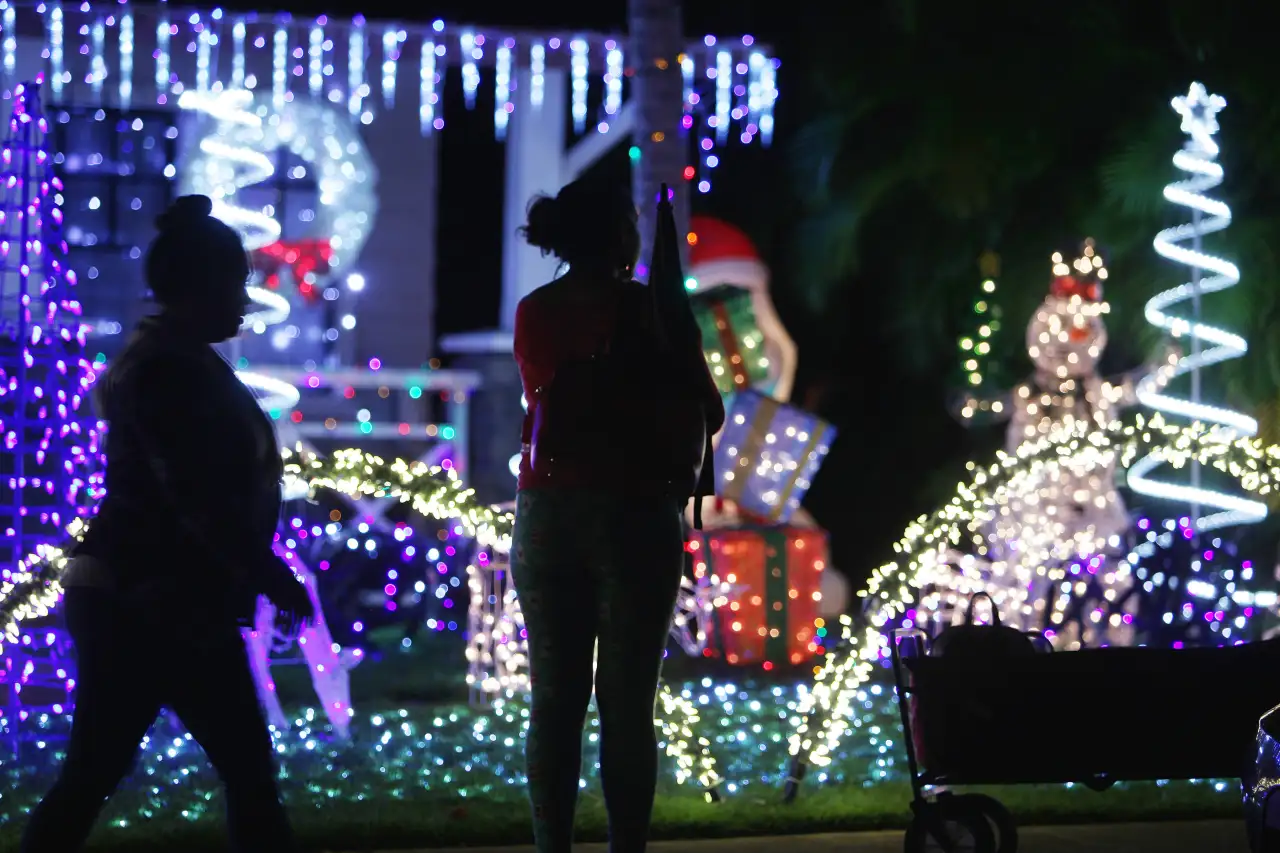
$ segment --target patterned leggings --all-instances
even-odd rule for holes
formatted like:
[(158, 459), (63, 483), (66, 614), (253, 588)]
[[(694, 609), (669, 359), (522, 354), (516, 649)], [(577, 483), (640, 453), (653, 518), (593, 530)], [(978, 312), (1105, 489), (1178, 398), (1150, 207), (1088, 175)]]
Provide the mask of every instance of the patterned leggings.
[(593, 652), (597, 653), (594, 683), (601, 728), (600, 748), (601, 780), (609, 820), (611, 853), (639, 853), (644, 850), (654, 801), (658, 758), (653, 712), (663, 655), (683, 567), (683, 529), (678, 507), (673, 501), (566, 490), (562, 492), (522, 490), (518, 495), (511, 567), (528, 633), (532, 702), (527, 751), (529, 791), (534, 813), (534, 830), (537, 853), (570, 852), (581, 768), (583, 729), (593, 686)]

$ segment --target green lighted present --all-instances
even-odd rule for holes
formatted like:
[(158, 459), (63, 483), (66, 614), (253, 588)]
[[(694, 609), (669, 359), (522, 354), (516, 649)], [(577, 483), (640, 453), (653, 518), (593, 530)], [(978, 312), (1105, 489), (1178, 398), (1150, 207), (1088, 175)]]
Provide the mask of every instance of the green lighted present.
[(764, 336), (757, 322), (750, 292), (721, 287), (692, 297), (692, 307), (702, 333), (704, 353), (718, 388), (725, 395), (744, 390), (769, 380), (769, 363), (764, 351)]

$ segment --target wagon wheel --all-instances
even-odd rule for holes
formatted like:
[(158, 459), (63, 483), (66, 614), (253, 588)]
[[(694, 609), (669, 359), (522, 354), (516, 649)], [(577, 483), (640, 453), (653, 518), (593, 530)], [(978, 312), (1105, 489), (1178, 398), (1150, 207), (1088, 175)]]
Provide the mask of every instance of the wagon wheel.
[(915, 813), (904, 838), (904, 853), (997, 853), (996, 835), (991, 822), (978, 804), (967, 798), (944, 795), (932, 802), (922, 802), (913, 805)]
[(964, 801), (982, 813), (991, 827), (995, 837), (995, 853), (1017, 853), (1019, 840), (1017, 826), (1011, 814), (1005, 806), (993, 797), (982, 794), (959, 794), (952, 797)]

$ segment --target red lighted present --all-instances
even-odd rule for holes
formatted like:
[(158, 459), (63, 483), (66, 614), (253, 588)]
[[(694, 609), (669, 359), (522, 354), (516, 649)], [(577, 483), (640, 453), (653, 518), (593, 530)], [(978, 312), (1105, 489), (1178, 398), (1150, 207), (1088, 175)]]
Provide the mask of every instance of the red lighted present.
[(695, 532), (688, 545), (694, 556), (694, 572), (701, 578), (709, 572), (716, 580), (728, 584), (728, 593), (716, 602), (716, 621), (721, 653), (730, 664), (800, 664), (822, 649), (814, 636), (819, 612), (821, 578), (827, 562), (827, 537), (823, 530), (782, 526), (762, 526)]

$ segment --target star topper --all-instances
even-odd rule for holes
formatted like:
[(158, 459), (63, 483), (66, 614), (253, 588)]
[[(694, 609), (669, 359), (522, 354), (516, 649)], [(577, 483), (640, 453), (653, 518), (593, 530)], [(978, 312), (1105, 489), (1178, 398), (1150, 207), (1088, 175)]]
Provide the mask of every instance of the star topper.
[(1226, 100), (1219, 95), (1210, 95), (1203, 83), (1193, 82), (1186, 96), (1178, 96), (1172, 99), (1171, 107), (1182, 116), (1181, 130), (1190, 135), (1197, 141), (1204, 143), (1220, 129), (1215, 115), (1226, 106)]

